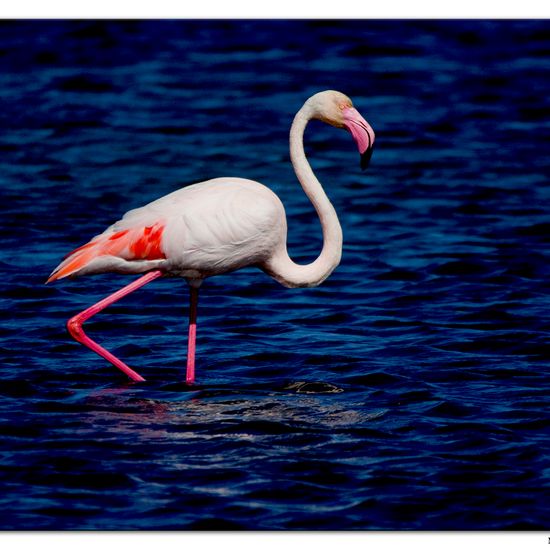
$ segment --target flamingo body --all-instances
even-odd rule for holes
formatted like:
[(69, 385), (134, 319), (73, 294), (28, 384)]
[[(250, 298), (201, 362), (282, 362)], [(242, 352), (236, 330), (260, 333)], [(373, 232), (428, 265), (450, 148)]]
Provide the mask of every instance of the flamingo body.
[(284, 207), (280, 200), (269, 188), (255, 181), (238, 178), (217, 178), (185, 187), (139, 208), (129, 211), (118, 221), (87, 243), (69, 253), (50, 275), (48, 282), (70, 277), (108, 272), (143, 274), (140, 278), (73, 317), (67, 323), (69, 331), (74, 338), (106, 359), (136, 382), (145, 379), (86, 335), (82, 327), (84, 322), (111, 304), (157, 278), (165, 275), (185, 277), (190, 286), (189, 328), (186, 382), (193, 383), (195, 374), (196, 313), (199, 287), (205, 278), (249, 266), (257, 266), (286, 287), (308, 287), (320, 285), (340, 263), (342, 249), (342, 232), (335, 210), (309, 165), (303, 147), (303, 136), (308, 120), (317, 119), (350, 132), (361, 154), (361, 168), (366, 168), (371, 155), (375, 137), (373, 130), (357, 111), (348, 97), (336, 91), (325, 91), (310, 97), (295, 116), (290, 133), (290, 156), (297, 177), (305, 193), (312, 203), (319, 217), (323, 233), (323, 247), (318, 259), (307, 265), (297, 265), (287, 253), (287, 225)]
[(70, 253), (51, 275), (47, 282), (66, 277), (111, 272), (136, 274), (158, 269), (169, 275), (181, 276), (196, 281), (201, 281), (206, 277), (233, 271), (247, 265), (262, 265), (280, 248), (286, 246), (286, 220), (284, 207), (280, 200), (269, 188), (255, 181), (239, 178), (216, 178), (180, 189), (146, 205), (128, 212), (118, 221), (83, 246)]

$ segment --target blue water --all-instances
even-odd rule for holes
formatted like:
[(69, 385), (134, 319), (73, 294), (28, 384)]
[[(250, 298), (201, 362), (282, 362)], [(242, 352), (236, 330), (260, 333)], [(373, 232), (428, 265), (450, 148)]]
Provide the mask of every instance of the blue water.
[[(550, 280), (550, 93), (550, 37), (548, 21), (268, 21), (3, 22), (0, 27), (0, 147), (1, 229), (0, 500), (2, 529), (217, 529), (538, 530), (550, 528)], [(356, 148), (349, 134), (313, 121), (306, 132), (307, 153), (339, 214), (344, 233), (342, 264), (320, 288), (287, 290), (254, 268), (206, 281), (199, 303), (197, 386), (183, 386), (188, 291), (182, 279), (157, 280), (89, 321), (87, 332), (147, 378), (146, 383), (133, 384), (108, 363), (68, 338), (65, 320), (133, 279), (119, 275), (101, 275), (45, 286), (43, 282), (65, 253), (84, 243), (129, 210), (187, 184), (217, 176), (233, 175), (259, 180), (277, 192), (287, 207), (290, 251), (295, 261), (310, 262), (321, 249), (321, 233), (315, 213), (295, 180), (288, 157), (288, 131), (294, 114), (308, 96), (325, 88), (345, 91), (378, 134), (370, 169), (361, 173)]]

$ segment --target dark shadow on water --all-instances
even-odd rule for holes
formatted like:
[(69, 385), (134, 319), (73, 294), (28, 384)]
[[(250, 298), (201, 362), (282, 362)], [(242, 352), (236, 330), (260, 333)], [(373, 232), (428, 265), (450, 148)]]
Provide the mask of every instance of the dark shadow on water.
[(180, 395), (182, 399), (191, 398), (204, 398), (235, 395), (267, 395), (275, 393), (324, 395), (342, 393), (344, 389), (328, 382), (314, 381), (262, 382), (253, 384), (249, 383), (245, 384), (210, 384), (177, 382), (167, 383), (163, 381), (150, 378), (144, 382), (130, 382), (121, 386), (101, 390), (101, 395), (111, 394), (115, 395), (127, 393), (159, 395), (165, 394), (172, 397)]

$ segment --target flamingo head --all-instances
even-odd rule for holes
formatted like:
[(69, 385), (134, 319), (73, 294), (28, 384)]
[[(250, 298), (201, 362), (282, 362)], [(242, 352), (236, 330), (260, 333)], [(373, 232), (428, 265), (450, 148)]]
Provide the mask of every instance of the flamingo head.
[(369, 124), (353, 106), (351, 99), (342, 93), (331, 90), (316, 93), (307, 100), (305, 105), (310, 111), (310, 116), (336, 127), (347, 129), (352, 135), (356, 143), (361, 156), (361, 167), (363, 170), (367, 168), (371, 157), (375, 138), (375, 134), (372, 128)]

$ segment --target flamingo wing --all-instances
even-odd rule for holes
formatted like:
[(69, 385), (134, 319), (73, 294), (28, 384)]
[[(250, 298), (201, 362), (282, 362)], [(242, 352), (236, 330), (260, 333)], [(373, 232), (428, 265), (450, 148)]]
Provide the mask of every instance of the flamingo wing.
[(121, 230), (108, 230), (104, 233), (96, 237), (86, 244), (70, 252), (50, 276), (47, 282), (51, 282), (80, 272), (95, 260), (103, 258), (115, 258), (127, 261), (149, 261), (162, 260), (166, 258), (162, 249), (162, 236), (166, 225), (162, 220), (150, 225)]

